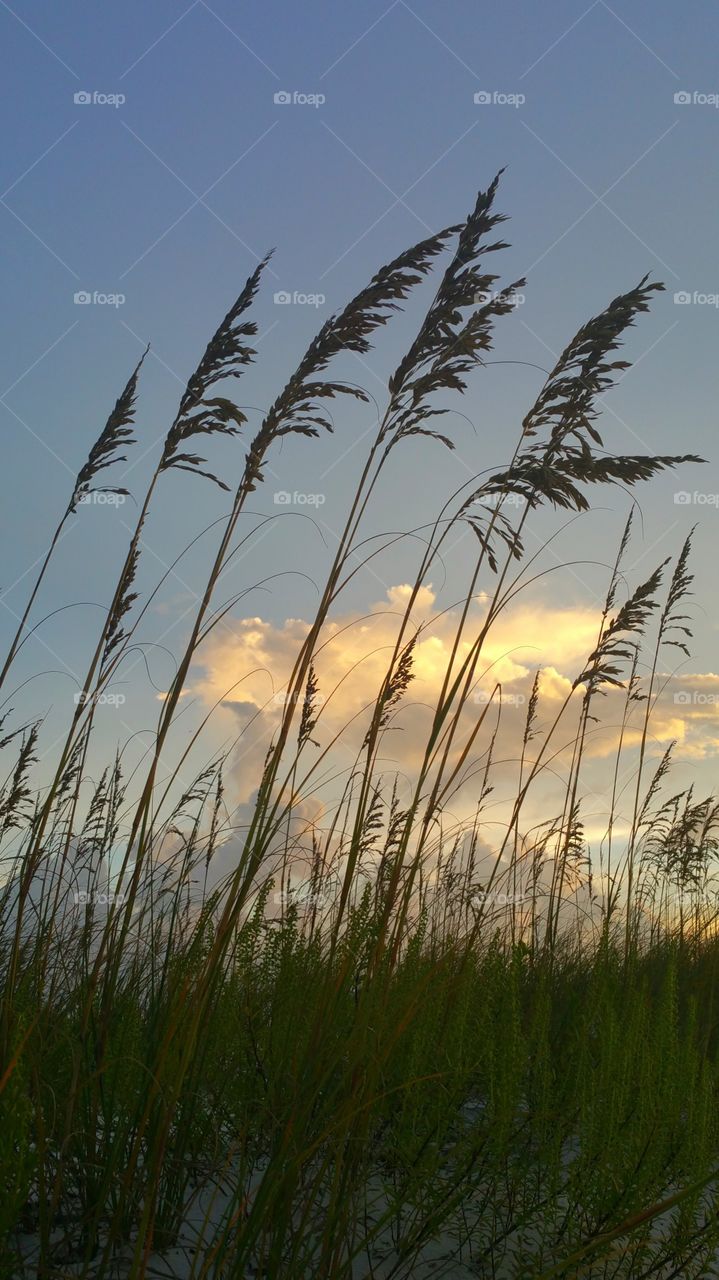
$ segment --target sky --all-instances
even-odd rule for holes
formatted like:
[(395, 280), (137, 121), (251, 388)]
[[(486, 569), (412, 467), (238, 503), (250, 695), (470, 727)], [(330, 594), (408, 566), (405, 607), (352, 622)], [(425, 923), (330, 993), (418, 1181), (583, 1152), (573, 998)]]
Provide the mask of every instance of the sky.
[[(716, 546), (719, 505), (716, 430), (719, 281), (716, 258), (719, 9), (700, 0), (532, 4), (365, 0), (365, 4), (126, 1), (122, 6), (0, 0), (4, 145), (0, 163), (3, 292), (0, 389), (3, 448), (2, 633), (9, 638), (78, 470), (147, 342), (137, 417), (138, 444), (111, 478), (141, 500), (183, 386), (216, 326), (266, 249), (276, 248), (255, 313), (259, 328), (258, 359), (236, 390), (254, 425), (292, 371), (317, 328), (402, 248), (467, 215), (477, 192), (505, 167), (497, 202), (511, 246), (496, 263), (504, 282), (527, 277), (518, 306), (498, 327), (493, 358), (445, 421), (457, 448), (410, 447), (381, 484), (367, 532), (412, 527), (435, 513), (443, 497), (480, 469), (506, 461), (547, 368), (580, 325), (648, 272), (667, 287), (629, 336), (626, 354), (634, 363), (605, 402), (601, 430), (611, 452), (698, 453), (708, 462), (645, 485), (628, 570), (635, 582), (678, 549), (695, 523), (694, 653), (668, 688), (656, 746), (678, 735), (687, 765), (711, 788), (716, 746)], [(260, 631), (267, 663), (282, 662), (287, 634), (308, 618), (377, 418), (374, 403), (338, 411), (334, 436), (290, 444), (274, 456), (253, 507), (259, 531), (226, 580), (228, 594), (264, 580), (207, 648), (189, 686), (204, 708), (239, 676)], [(17, 679), (32, 710), (59, 722), (89, 655), (133, 521), (133, 500), (83, 509), (66, 534), (33, 617), (59, 612), (26, 644)], [(566, 681), (576, 655), (566, 636), (586, 636), (630, 504), (624, 492), (606, 490), (593, 513), (558, 536), (549, 563), (575, 562), (537, 587), (506, 645), (526, 645), (515, 676), (523, 689), (539, 659)], [(148, 617), (147, 634), (157, 645), (128, 677), (126, 707), (101, 728), (106, 744), (151, 721), (188, 627), (212, 528), (172, 571)], [(141, 587), (150, 591), (180, 551), (227, 509), (226, 498), (209, 482), (178, 474), (161, 486), (145, 533)], [(380, 616), (412, 574), (417, 552), (403, 543), (392, 557), (356, 575), (341, 605), (339, 623)], [(379, 399), (421, 313), (421, 292), (365, 357), (347, 360), (341, 372)], [(241, 442), (211, 444), (211, 464), (232, 486), (245, 456)], [(460, 547), (432, 588), (432, 602), (459, 596), (465, 567)], [(237, 730), (231, 706), (220, 712), (217, 742)], [(537, 537), (562, 525), (557, 519), (539, 524)]]

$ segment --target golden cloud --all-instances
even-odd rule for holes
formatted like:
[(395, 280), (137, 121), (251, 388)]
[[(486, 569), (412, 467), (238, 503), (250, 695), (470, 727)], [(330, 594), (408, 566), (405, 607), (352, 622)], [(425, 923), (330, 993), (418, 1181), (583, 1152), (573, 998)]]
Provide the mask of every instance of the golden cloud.
[[(537, 601), (518, 605), (498, 618), (484, 644), (476, 682), (462, 718), (453, 759), (482, 714), (486, 719), (463, 773), (465, 782), (450, 799), (459, 822), (475, 806), (485, 751), (496, 728), (493, 805), (499, 825), (515, 788), (529, 697), (536, 670), (540, 672), (536, 738), (527, 751), (530, 761), (570, 691), (597, 639), (600, 622), (599, 608)], [(191, 692), (209, 706), (217, 706), (226, 729), (241, 733), (232, 772), (239, 799), (247, 803), (256, 787), (267, 748), (281, 720), (286, 682), (310, 623), (293, 617), (279, 624), (257, 617), (230, 621), (213, 633), (202, 649)], [(354, 766), (413, 589), (407, 584), (396, 584), (366, 612), (349, 611), (330, 620), (322, 635), (315, 662), (320, 691), (319, 721), (313, 734), (325, 754), (320, 771), (311, 773), (304, 800), (313, 795), (331, 806), (331, 792)], [(413, 657), (413, 678), (381, 744), (380, 764), (387, 774), (400, 774), (408, 789), (422, 761), (432, 716), (452, 654), (459, 617), (458, 609), (438, 610), (435, 592), (428, 585), (418, 592), (406, 637), (419, 630)], [(715, 756), (719, 748), (719, 676), (709, 673), (662, 678), (658, 683), (648, 746), (648, 777), (671, 741), (676, 741), (676, 760), (696, 761)], [(581, 793), (593, 830), (600, 831), (610, 803), (613, 768), (625, 707), (625, 691), (610, 689), (594, 699), (592, 710), (597, 719), (588, 726)], [(560, 794), (567, 778), (582, 696), (578, 691), (564, 715), (544, 772), (526, 806), (526, 820), (540, 823), (553, 811), (551, 793)], [(454, 668), (466, 657), (486, 615), (487, 601), (480, 596), (472, 606)], [(624, 731), (625, 769), (631, 770), (640, 738), (644, 703), (638, 703)], [(319, 758), (317, 748), (309, 745), (302, 762), (306, 771)]]

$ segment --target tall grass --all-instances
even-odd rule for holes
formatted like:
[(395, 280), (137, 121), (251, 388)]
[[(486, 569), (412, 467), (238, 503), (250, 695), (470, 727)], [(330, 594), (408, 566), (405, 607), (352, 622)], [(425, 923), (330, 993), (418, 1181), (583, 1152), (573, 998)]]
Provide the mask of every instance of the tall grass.
[[(540, 570), (525, 544), (536, 511), (586, 513), (596, 485), (631, 487), (696, 456), (620, 456), (605, 450), (597, 424), (601, 399), (627, 364), (616, 353), (660, 286), (645, 278), (586, 323), (564, 349), (522, 422), (507, 462), (450, 493), (421, 531), (417, 564), (379, 684), (359, 720), (325, 737), (324, 662), (343, 592), (378, 550), (365, 528), (385, 469), (418, 436), (428, 451), (454, 446), (436, 421), (490, 357), (495, 326), (511, 314), (517, 282), (497, 288), (497, 178), (462, 221), (402, 253), (323, 326), (250, 439), (234, 490), (195, 451), (198, 437), (242, 436), (249, 422), (226, 388), (255, 361), (253, 308), (267, 259), (252, 274), (189, 379), (143, 500), (47, 782), (38, 781), (43, 725), (6, 723), (0, 822), (4, 876), (0, 897), (1, 1020), (0, 1253), (5, 1276), (139, 1277), (177, 1272), (194, 1277), (632, 1276), (706, 1276), (719, 1239), (712, 1188), (717, 1158), (716, 802), (670, 791), (671, 751), (653, 760), (650, 722), (672, 646), (688, 644), (689, 543), (639, 584), (625, 580), (631, 516), (620, 539), (593, 648), (560, 699), (546, 699), (541, 672), (532, 686), (510, 795), (498, 751), (503, 713), (501, 685), (477, 702), (493, 631)], [(337, 357), (368, 352), (372, 338), (432, 272), (438, 284), (392, 377), (318, 599), (285, 684), (282, 710), (258, 777), (252, 813), (239, 838), (221, 752), (187, 786), (180, 779), (205, 725), (181, 748), (172, 732), (190, 673), (219, 624), (236, 612), (242, 595), (219, 599), (247, 506), (283, 439), (332, 431), (326, 401), (369, 396), (330, 374)], [(178, 468), (229, 490), (229, 505), (146, 756), (126, 779), (119, 751), (98, 776), (96, 709), (128, 659), (151, 600), (137, 589), (144, 528), (156, 494)], [(428, 623), (417, 624), (416, 605), (443, 555), (464, 528), (474, 537), (449, 652), (410, 777), (386, 768), (385, 746), (405, 708)], [(1, 679), (11, 684), (59, 538), (99, 475), (132, 445), (140, 361), (82, 470), (7, 652)], [(584, 836), (583, 803), (592, 730), (605, 694), (623, 700), (599, 865)], [(546, 782), (562, 759), (561, 792), (548, 809)], [(323, 823), (306, 820), (304, 802), (323, 793)], [(352, 752), (350, 770), (333, 771), (337, 740)], [(489, 798), (500, 779), (505, 792), (498, 818)], [(538, 794), (546, 814), (538, 826), (530, 811)], [(229, 848), (234, 865), (214, 873)]]

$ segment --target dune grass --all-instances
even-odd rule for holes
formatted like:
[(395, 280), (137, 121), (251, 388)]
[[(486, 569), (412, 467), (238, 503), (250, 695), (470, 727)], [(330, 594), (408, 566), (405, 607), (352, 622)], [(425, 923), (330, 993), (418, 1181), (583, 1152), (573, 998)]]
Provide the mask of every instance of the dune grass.
[[(716, 802), (671, 789), (671, 749), (656, 757), (650, 719), (675, 648), (688, 652), (689, 542), (639, 584), (625, 580), (632, 517), (621, 533), (593, 648), (560, 699), (545, 699), (540, 672), (528, 700), (513, 792), (488, 822), (487, 799), (507, 767), (494, 756), (503, 710), (501, 686), (477, 701), (489, 636), (537, 571), (525, 537), (535, 511), (586, 513), (595, 486), (633, 487), (696, 456), (620, 456), (605, 450), (597, 425), (601, 398), (628, 364), (615, 353), (660, 286), (645, 279), (587, 322), (567, 345), (524, 418), (508, 461), (440, 501), (419, 545), (416, 571), (381, 682), (348, 739), (355, 754), (328, 801), (324, 773), (334, 745), (323, 736), (322, 656), (342, 592), (377, 551), (364, 526), (387, 461), (420, 436), (428, 452), (453, 446), (439, 418), (490, 356), (495, 325), (511, 315), (518, 280), (502, 288), (487, 265), (499, 252), (496, 178), (465, 220), (401, 254), (320, 331), (246, 445), (240, 479), (232, 489), (194, 449), (249, 430), (246, 416), (227, 390), (254, 362), (252, 309), (267, 260), (259, 263), (190, 377), (147, 489), (48, 780), (38, 781), (43, 725), (24, 722), (11, 688), (62, 528), (132, 445), (141, 360), (79, 474), (9, 647), (0, 677), (15, 708), (4, 720), (5, 781), (0, 797), (0, 963), (4, 988), (0, 1021), (0, 1266), (7, 1277), (328, 1277), (706, 1277), (719, 1244), (714, 1186), (717, 1164)], [(361, 388), (330, 377), (335, 358), (367, 352), (374, 335), (433, 273), (437, 286), (392, 377), (311, 619), (285, 684), (281, 716), (258, 774), (252, 815), (239, 834), (224, 779), (228, 753), (212, 759), (188, 789), (179, 779), (191, 749), (172, 736), (181, 698), (202, 647), (242, 600), (221, 594), (251, 494), (260, 498), (267, 464), (287, 436), (319, 437), (333, 428), (326, 402), (369, 399)], [(130, 656), (153, 597), (136, 587), (145, 526), (156, 493), (178, 468), (218, 484), (230, 496), (148, 752), (127, 779), (118, 754), (97, 778), (97, 712)], [(449, 655), (412, 778), (391, 776), (382, 749), (406, 703), (423, 634), (413, 607), (455, 533), (467, 526), (474, 539)], [(582, 827), (587, 747), (605, 693), (622, 707), (614, 738), (613, 796), (597, 861)], [(562, 757), (560, 802), (538, 827), (526, 817), (529, 799)], [(323, 786), (323, 823), (297, 817)], [(231, 841), (235, 864), (218, 878), (213, 869)]]

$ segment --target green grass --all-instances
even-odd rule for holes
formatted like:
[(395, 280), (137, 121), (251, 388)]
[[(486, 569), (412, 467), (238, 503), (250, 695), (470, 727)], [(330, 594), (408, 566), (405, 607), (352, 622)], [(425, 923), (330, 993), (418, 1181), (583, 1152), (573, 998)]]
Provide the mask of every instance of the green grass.
[[(0, 970), (4, 989), (0, 1014), (0, 1268), (7, 1277), (140, 1277), (172, 1273), (194, 1228), (181, 1273), (195, 1280), (262, 1275), (279, 1280), (451, 1277), (701, 1277), (715, 1274), (718, 1062), (715, 801), (671, 789), (671, 750), (656, 758), (650, 719), (675, 648), (687, 653), (690, 541), (639, 585), (626, 582), (627, 521), (598, 618), (596, 642), (564, 699), (546, 707), (540, 674), (528, 703), (518, 760), (496, 761), (502, 690), (476, 702), (492, 628), (539, 572), (523, 541), (535, 511), (585, 513), (596, 485), (631, 487), (693, 457), (617, 456), (603, 449), (596, 406), (626, 362), (613, 356), (658, 287), (645, 279), (588, 322), (567, 346), (525, 417), (507, 464), (445, 497), (422, 530), (416, 573), (384, 672), (360, 723), (346, 728), (353, 766), (322, 787), (323, 825), (295, 821), (333, 760), (323, 731), (323, 651), (344, 590), (374, 551), (363, 524), (381, 477), (411, 439), (430, 451), (453, 445), (436, 427), (443, 406), (490, 357), (494, 326), (511, 313), (514, 283), (501, 290), (483, 262), (498, 251), (495, 180), (464, 222), (401, 254), (321, 330), (243, 451), (244, 468), (233, 491), (193, 449), (248, 430), (244, 413), (218, 389), (254, 361), (250, 313), (265, 264), (255, 270), (189, 379), (118, 572), (63, 738), (48, 751), (43, 724), (26, 722), (12, 687), (61, 532), (104, 471), (132, 446), (138, 365), (79, 474), (0, 671), (14, 709), (4, 724), (5, 781), (0, 794)], [(279, 723), (258, 774), (254, 809), (239, 841), (221, 755), (187, 789), (179, 781), (205, 725), (180, 738), (173, 729), (189, 673), (222, 618), (238, 615), (242, 593), (223, 599), (221, 585), (272, 453), (288, 435), (313, 438), (332, 428), (324, 402), (367, 394), (325, 374), (337, 356), (368, 351), (370, 339), (445, 256), (446, 261), (409, 349), (396, 367), (308, 629), (297, 650)], [(124, 671), (155, 593), (138, 588), (144, 527), (157, 490), (178, 467), (222, 485), (228, 504), (147, 755), (124, 777), (121, 750), (99, 773), (97, 709)], [(413, 604), (460, 529), (473, 533), (449, 659), (408, 779), (386, 768), (384, 748), (406, 705), (419, 641)], [(599, 851), (590, 849), (582, 826), (588, 747), (602, 695), (610, 691), (621, 709), (608, 766), (612, 798)], [(561, 794), (539, 827), (529, 819), (530, 802), (561, 760)], [(230, 872), (214, 874), (225, 845), (237, 851)]]
[[(709, 1178), (716, 1162), (718, 1060), (693, 993), (714, 982), (718, 948), (658, 947), (630, 965), (609, 945), (591, 954), (565, 949), (550, 963), (496, 943), (470, 949), (451, 939), (430, 945), (421, 929), (413, 931), (401, 961), (362, 985), (376, 938), (377, 918), (356, 907), (349, 917), (352, 940), (332, 957), (291, 918), (270, 928), (250, 919), (238, 932), (236, 952), (198, 1029), (193, 1008), (201, 981), (199, 961), (183, 948), (171, 957), (166, 991), (154, 996), (140, 971), (118, 978), (105, 1042), (96, 1041), (103, 1014), (97, 1001), (84, 1029), (87, 983), (78, 973), (52, 1009), (18, 999), (18, 1024), (33, 1026), (6, 1090), (2, 1145), (8, 1258), (17, 1221), (42, 1244), (42, 1275), (109, 1275), (112, 1250), (124, 1257), (120, 1274), (141, 1275), (147, 1238), (160, 1250), (175, 1241), (192, 1189), (222, 1175), (227, 1197), (194, 1261), (193, 1276), (241, 1275), (252, 1258), (276, 1276), (348, 1275), (352, 1254), (377, 1262), (392, 1239), (397, 1276), (421, 1275), (422, 1248), (436, 1236), (479, 1275), (535, 1276), (677, 1191)], [(704, 1275), (719, 1232), (710, 1198), (698, 1189), (680, 1202), (659, 1233), (650, 1220), (631, 1232), (623, 1264), (612, 1242), (588, 1254), (587, 1276)], [(657, 1270), (664, 1257), (676, 1270)], [(52, 1222), (63, 1224), (53, 1244)], [(77, 1264), (63, 1271), (63, 1255)]]

